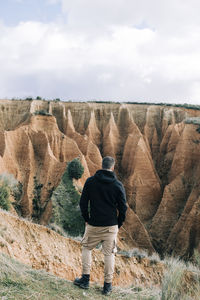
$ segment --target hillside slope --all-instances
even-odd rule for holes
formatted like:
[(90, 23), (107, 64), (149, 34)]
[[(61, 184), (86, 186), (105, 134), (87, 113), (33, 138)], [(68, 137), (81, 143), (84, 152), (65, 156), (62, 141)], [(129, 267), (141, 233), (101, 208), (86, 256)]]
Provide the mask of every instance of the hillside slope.
[[(98, 284), (90, 284), (90, 290), (83, 290), (72, 284), (73, 283), (50, 274), (42, 270), (34, 270), (15, 260), (8, 257), (8, 256), (0, 254), (0, 299), (29, 300), (63, 300), (61, 299), (70, 300), (78, 300), (82, 299), (89, 300), (102, 300), (108, 298), (102, 295), (102, 286)], [(131, 300), (136, 299), (145, 300), (150, 299), (159, 300), (160, 288), (142, 288), (131, 286), (130, 288), (124, 288), (114, 287), (112, 293), (109, 297), (109, 299), (120, 300)]]
[[(35, 269), (43, 269), (55, 275), (68, 280), (72, 280), (81, 274), (81, 246), (79, 242), (64, 237), (44, 226), (35, 224), (22, 219), (0, 210), (0, 252), (5, 254)], [(157, 286), (161, 284), (161, 281), (165, 267), (162, 263), (150, 260), (146, 258), (138, 259), (134, 257), (123, 256), (119, 254), (116, 257), (115, 272), (113, 282), (114, 285), (122, 286), (141, 285), (145, 284), (146, 287)], [(104, 263), (103, 254), (98, 250), (93, 250), (93, 262), (91, 272), (91, 281), (103, 284), (104, 278)]]

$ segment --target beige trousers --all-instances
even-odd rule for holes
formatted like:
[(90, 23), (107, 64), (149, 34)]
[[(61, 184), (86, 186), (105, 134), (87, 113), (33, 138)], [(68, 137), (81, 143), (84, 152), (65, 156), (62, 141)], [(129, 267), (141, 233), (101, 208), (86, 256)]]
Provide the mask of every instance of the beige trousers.
[(104, 281), (108, 283), (111, 283), (113, 278), (115, 258), (114, 254), (116, 253), (116, 242), (118, 230), (118, 225), (111, 226), (101, 227), (92, 226), (88, 224), (86, 227), (84, 235), (81, 243), (82, 243), (83, 248), (82, 249), (82, 273), (85, 274), (90, 274), (91, 260), (91, 250), (97, 246), (100, 242), (102, 245), (102, 251), (104, 255)]

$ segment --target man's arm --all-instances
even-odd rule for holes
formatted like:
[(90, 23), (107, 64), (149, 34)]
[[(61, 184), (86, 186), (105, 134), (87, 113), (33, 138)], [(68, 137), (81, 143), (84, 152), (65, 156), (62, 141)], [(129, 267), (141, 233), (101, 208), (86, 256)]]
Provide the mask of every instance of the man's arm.
[(87, 181), (86, 181), (84, 186), (83, 189), (80, 200), (80, 207), (81, 213), (86, 223), (88, 222), (89, 218), (88, 208), (89, 196), (87, 184)]
[(122, 225), (125, 219), (126, 215), (127, 208), (126, 201), (126, 197), (125, 190), (122, 184), (120, 184), (120, 186), (118, 198), (117, 205), (118, 205), (117, 208), (119, 213), (118, 216), (118, 227), (120, 228)]

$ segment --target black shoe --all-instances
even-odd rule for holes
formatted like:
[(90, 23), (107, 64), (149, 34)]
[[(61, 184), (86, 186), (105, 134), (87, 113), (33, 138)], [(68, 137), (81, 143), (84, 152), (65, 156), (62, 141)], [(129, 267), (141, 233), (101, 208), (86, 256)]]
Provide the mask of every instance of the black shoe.
[(111, 293), (112, 289), (112, 283), (108, 283), (104, 282), (104, 285), (102, 293), (104, 295), (109, 295)]
[(73, 284), (78, 286), (83, 289), (89, 289), (89, 285), (90, 275), (88, 274), (83, 274), (81, 278), (76, 278), (73, 283)]

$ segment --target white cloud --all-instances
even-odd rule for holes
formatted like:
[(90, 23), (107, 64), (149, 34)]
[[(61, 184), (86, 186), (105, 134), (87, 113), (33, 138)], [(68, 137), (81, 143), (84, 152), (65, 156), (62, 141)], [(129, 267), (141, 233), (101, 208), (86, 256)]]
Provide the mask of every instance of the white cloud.
[(48, 4), (52, 5), (57, 4), (61, 2), (61, 0), (46, 0), (47, 4)]
[(200, 4), (198, 0), (193, 0), (189, 1), (185, 0), (170, 0), (166, 1), (154, 0), (124, 0), (79, 0), (62, 0), (63, 13), (67, 13), (68, 17), (68, 22), (72, 27), (86, 30), (84, 29), (90, 30), (100, 28), (104, 30), (110, 25), (133, 26), (145, 23), (150, 27), (166, 34), (183, 34), (190, 31), (193, 26), (199, 26), (200, 24), (199, 14)]
[[(1, 67), (0, 80), (0, 97), (26, 96), (31, 95), (35, 96), (40, 95), (47, 98), (60, 97), (66, 99), (72, 98), (81, 99), (89, 99), (94, 98), (106, 100), (155, 101), (161, 102), (166, 101), (199, 103), (200, 83), (200, 54), (198, 50), (200, 46), (199, 34), (200, 22), (198, 15), (200, 4), (195, 0), (189, 2), (185, 0), (163, 1), (154, 0), (150, 1), (144, 0), (139, 1), (131, 0), (72, 0), (61, 0), (64, 14), (63, 19), (52, 23), (24, 22), (15, 27), (8, 27), (0, 24), (0, 63)], [(60, 0), (47, 0), (49, 4), (57, 4)]]

